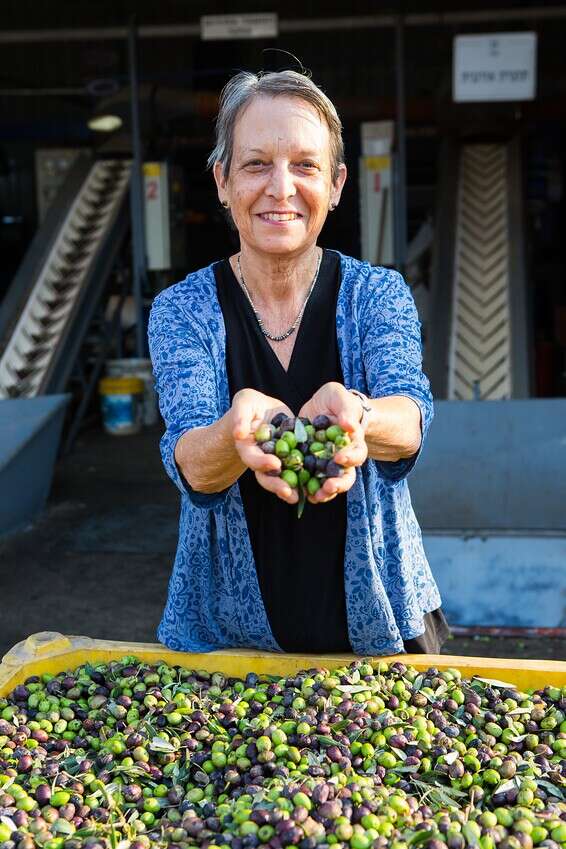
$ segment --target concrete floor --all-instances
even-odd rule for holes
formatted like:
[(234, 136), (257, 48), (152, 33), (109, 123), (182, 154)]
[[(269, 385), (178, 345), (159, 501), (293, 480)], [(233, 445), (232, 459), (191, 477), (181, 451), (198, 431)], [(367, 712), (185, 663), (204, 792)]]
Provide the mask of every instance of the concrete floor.
[[(155, 641), (155, 632), (165, 600), (168, 579), (176, 548), (179, 494), (162, 469), (158, 448), (160, 428), (153, 428), (131, 437), (115, 438), (95, 429), (83, 433), (70, 455), (58, 463), (48, 506), (37, 523), (17, 534), (0, 539), (0, 657), (17, 642), (40, 630), (126, 641)], [(458, 638), (447, 641), (444, 653), (508, 657), (566, 658), (566, 639)]]

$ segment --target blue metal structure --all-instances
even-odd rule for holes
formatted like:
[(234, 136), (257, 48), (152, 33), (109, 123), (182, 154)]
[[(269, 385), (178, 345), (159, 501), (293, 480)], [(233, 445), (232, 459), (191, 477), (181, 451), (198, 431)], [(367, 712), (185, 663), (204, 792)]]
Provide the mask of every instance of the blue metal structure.
[(0, 400), (0, 534), (11, 532), (23, 527), (37, 517), (43, 508), (50, 489), (54, 466), (65, 412), (70, 396), (62, 394), (27, 399)]
[(443, 596), (444, 607), (451, 622), (458, 625), (508, 626), (557, 628), (566, 626), (566, 399), (535, 399), (482, 402), (436, 401), (436, 414), (425, 450), (410, 481), (411, 492), (429, 560)]

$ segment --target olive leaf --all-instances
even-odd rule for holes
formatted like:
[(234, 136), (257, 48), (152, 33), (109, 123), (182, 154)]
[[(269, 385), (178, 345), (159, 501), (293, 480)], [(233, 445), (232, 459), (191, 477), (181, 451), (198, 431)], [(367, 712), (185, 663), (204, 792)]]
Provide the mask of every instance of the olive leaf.
[(163, 739), (162, 737), (156, 736), (150, 741), (149, 746), (150, 750), (160, 752), (164, 752), (168, 753), (176, 751), (176, 747), (172, 745), (169, 741)]
[(420, 673), (415, 679), (412, 685), (412, 689), (414, 693), (419, 692), (422, 686), (424, 680), (424, 676)]
[(423, 843), (428, 842), (431, 838), (431, 834), (427, 829), (422, 829), (415, 832), (409, 832), (405, 833), (412, 836), (405, 838), (408, 846), (417, 846)]
[(398, 748), (392, 746), (391, 749), (400, 760), (405, 761), (407, 757), (407, 754), (402, 750)]
[(446, 754), (443, 759), (445, 763), (450, 765), (451, 764), (458, 759), (459, 755), (459, 751), (451, 751)]
[(336, 740), (331, 737), (324, 735), (317, 735), (317, 738), (321, 746), (326, 747), (332, 746), (336, 745)]
[(297, 518), (300, 519), (303, 513), (306, 502), (305, 486), (299, 486), (299, 498), (297, 508)]
[(559, 799), (566, 800), (566, 795), (562, 789), (558, 786), (549, 781), (541, 779), (537, 779), (537, 785), (541, 786), (547, 792), (551, 794)]
[(511, 790), (515, 790), (517, 786), (514, 778), (502, 784), (499, 784), (494, 791), (494, 793), (505, 793)]
[(305, 443), (308, 439), (308, 435), (306, 431), (305, 427), (303, 423), (298, 416), (295, 421), (294, 435), (298, 443)]
[(354, 693), (364, 692), (368, 689), (367, 685), (337, 685), (336, 689), (342, 692), (350, 694), (356, 694)]
[(473, 676), (474, 680), (494, 686), (498, 688), (509, 688), (515, 691), (516, 685), (507, 682), (503, 682), (496, 679), (490, 679), (477, 676)]

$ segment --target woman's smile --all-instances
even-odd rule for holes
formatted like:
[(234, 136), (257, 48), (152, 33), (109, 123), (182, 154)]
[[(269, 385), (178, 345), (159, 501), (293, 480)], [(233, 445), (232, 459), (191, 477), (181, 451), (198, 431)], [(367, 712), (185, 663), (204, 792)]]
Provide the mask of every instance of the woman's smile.
[(264, 222), (277, 225), (288, 224), (299, 220), (303, 217), (301, 214), (294, 212), (263, 212), (256, 215)]

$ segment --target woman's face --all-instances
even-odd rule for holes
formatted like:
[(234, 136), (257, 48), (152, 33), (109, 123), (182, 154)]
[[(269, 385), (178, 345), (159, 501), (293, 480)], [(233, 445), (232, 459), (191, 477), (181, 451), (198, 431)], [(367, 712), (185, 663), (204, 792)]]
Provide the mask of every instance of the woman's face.
[(242, 243), (255, 250), (273, 255), (297, 255), (315, 243), (322, 228), (331, 204), (337, 204), (346, 175), (346, 165), (341, 165), (338, 180), (333, 185), (331, 175), (329, 132), (326, 123), (309, 103), (295, 97), (255, 97), (239, 117), (235, 127), (233, 155), (228, 179), (223, 178), (221, 163), (216, 163), (214, 173), (221, 202), (227, 200)]

